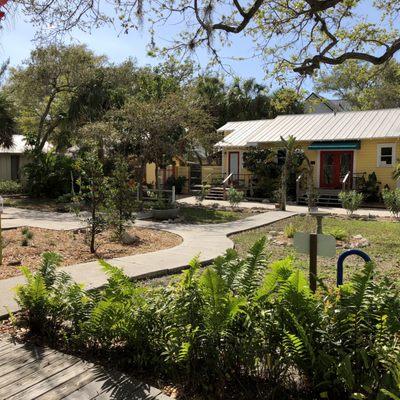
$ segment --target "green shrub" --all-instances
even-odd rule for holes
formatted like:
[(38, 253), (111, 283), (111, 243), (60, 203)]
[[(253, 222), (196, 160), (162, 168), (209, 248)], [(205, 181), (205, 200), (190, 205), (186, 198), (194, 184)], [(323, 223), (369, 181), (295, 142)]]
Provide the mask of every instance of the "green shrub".
[(156, 372), (166, 379), (182, 385), (201, 398), (228, 398), (231, 393), (240, 393), (239, 398), (248, 399), (282, 398), (315, 399), (383, 399), (400, 397), (400, 345), (398, 340), (400, 329), (400, 295), (398, 287), (387, 279), (377, 282), (373, 280), (374, 266), (370, 262), (345, 285), (327, 290), (321, 285), (321, 293), (313, 294), (309, 289), (307, 279), (290, 258), (268, 264), (264, 238), (254, 244), (246, 258), (240, 259), (235, 250), (230, 250), (203, 271), (197, 258), (191, 261), (190, 268), (182, 273), (181, 280), (167, 287), (145, 287), (133, 282), (117, 268), (101, 263), (108, 276), (108, 284), (94, 294), (89, 294), (67, 276), (56, 271), (57, 260), (47, 256), (44, 268), (33, 275), (25, 270), (27, 284), (17, 288), (17, 301), (25, 311), (17, 316), (35, 332), (73, 348), (106, 355), (115, 362), (124, 362), (128, 368)]
[(52, 152), (36, 155), (34, 161), (28, 164), (24, 168), (26, 179), (25, 188), (28, 194), (34, 197), (58, 198), (63, 195), (71, 192), (71, 187), (73, 183), (74, 160), (70, 157)]
[(10, 180), (0, 180), (0, 195), (7, 195), (18, 194), (22, 193), (22, 187), (20, 183), (16, 181)]
[[(33, 275), (26, 267), (22, 268), (23, 273), (27, 281), (26, 285), (18, 285), (16, 291), (18, 304), (23, 309), (27, 311), (26, 319), (32, 332), (41, 335), (49, 340), (56, 341), (60, 334), (65, 337), (67, 331), (71, 336), (79, 331), (79, 324), (84, 318), (90, 305), (90, 296), (83, 291), (81, 286), (73, 282), (70, 276), (65, 273), (56, 271), (56, 268), (60, 265), (61, 257), (54, 253), (44, 253), (42, 263), (39, 270)], [(64, 325), (68, 322), (68, 326)]]
[(350, 191), (343, 191), (339, 193), (339, 198), (342, 203), (342, 206), (346, 209), (348, 214), (351, 215), (360, 207), (363, 201), (363, 194), (359, 193), (354, 190)]
[(227, 192), (227, 198), (232, 208), (235, 208), (243, 201), (244, 197), (244, 193), (235, 189), (236, 188), (229, 188)]
[(382, 193), (383, 200), (386, 207), (396, 218), (399, 218), (400, 212), (400, 189), (398, 188), (394, 190), (386, 189), (384, 189)]
[(209, 192), (210, 188), (210, 186), (205, 184), (203, 184), (200, 189), (196, 194), (196, 200), (197, 204), (201, 204), (205, 199)]
[(336, 228), (330, 228), (326, 233), (331, 235), (337, 240), (343, 241), (347, 240), (348, 236), (347, 232), (342, 228), (338, 227), (334, 227)]
[(34, 234), (33, 233), (28, 227), (23, 227), (21, 232), (23, 237), (21, 241), (21, 245), (25, 247), (29, 245), (29, 241), (32, 239), (33, 239)]
[(107, 191), (106, 189), (105, 210), (108, 224), (113, 230), (113, 235), (115, 239), (121, 241), (127, 226), (135, 220), (135, 215), (134, 213), (137, 209), (136, 197), (137, 195), (136, 188), (131, 183), (131, 178), (132, 178), (127, 161), (120, 157), (118, 157), (115, 162), (114, 168), (110, 177), (107, 178), (106, 183)]
[(285, 236), (288, 238), (293, 238), (296, 232), (297, 232), (297, 228), (295, 227), (293, 223), (290, 223), (286, 225), (284, 229)]
[(29, 240), (31, 240), (32, 239), (34, 235), (33, 232), (28, 229), (27, 229), (24, 234), (25, 238)]
[(171, 190), (174, 185), (176, 194), (181, 194), (186, 183), (187, 179), (185, 176), (181, 176), (175, 177), (176, 176), (171, 176), (166, 180), (166, 184), (165, 187), (167, 190)]
[(56, 203), (58, 204), (62, 204), (71, 203), (73, 202), (73, 197), (74, 197), (72, 193), (67, 193), (60, 196), (56, 199)]

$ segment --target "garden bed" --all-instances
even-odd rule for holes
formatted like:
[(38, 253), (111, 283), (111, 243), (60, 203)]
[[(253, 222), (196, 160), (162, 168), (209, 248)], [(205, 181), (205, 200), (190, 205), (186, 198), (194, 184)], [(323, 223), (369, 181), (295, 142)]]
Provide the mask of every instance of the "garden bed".
[(52, 212), (68, 212), (72, 206), (71, 204), (61, 203), (57, 202), (55, 199), (39, 198), (32, 198), (27, 196), (21, 195), (19, 196), (15, 195), (4, 197), (4, 206), (11, 207), (20, 208), (39, 211)]
[(179, 213), (179, 217), (176, 222), (191, 224), (216, 224), (236, 221), (261, 212), (265, 212), (268, 210), (256, 210), (237, 208), (232, 209), (231, 207), (220, 207), (190, 206), (192, 207), (179, 205), (180, 210)]
[[(21, 274), (21, 265), (26, 266), (31, 270), (36, 270), (41, 263), (41, 253), (50, 251), (58, 253), (63, 257), (62, 266), (86, 262), (98, 259), (106, 259), (150, 252), (172, 247), (179, 245), (182, 240), (180, 236), (167, 232), (135, 227), (128, 230), (130, 235), (134, 235), (137, 239), (133, 245), (126, 245), (112, 240), (112, 232), (106, 231), (98, 235), (96, 239), (98, 246), (96, 254), (91, 254), (86, 243), (86, 236), (84, 231), (59, 231), (36, 228), (20, 228), (3, 231), (3, 240), (4, 244), (3, 255), (3, 264), (0, 268), (0, 280)], [(30, 240), (25, 238), (31, 236)]]
[[(349, 248), (360, 248), (368, 254), (377, 265), (376, 274), (377, 278), (387, 277), (391, 279), (400, 279), (400, 249), (399, 245), (400, 231), (400, 223), (387, 220), (371, 220), (355, 219), (342, 216), (326, 218), (323, 221), (324, 233), (330, 233), (340, 230), (345, 234), (344, 240), (337, 240), (336, 257)], [(316, 232), (315, 219), (305, 216), (298, 216), (272, 224), (266, 227), (232, 236), (239, 254), (244, 255), (255, 240), (265, 235), (268, 239), (267, 249), (271, 254), (271, 261), (293, 255), (302, 269), (308, 271), (308, 256), (296, 253), (293, 247), (292, 240), (285, 235), (285, 227), (291, 224), (295, 231)], [(336, 283), (336, 264), (337, 258), (326, 258), (318, 257), (318, 276), (331, 285)], [(347, 258), (344, 269), (344, 278), (347, 282), (349, 277), (363, 265), (363, 261), (355, 256)]]

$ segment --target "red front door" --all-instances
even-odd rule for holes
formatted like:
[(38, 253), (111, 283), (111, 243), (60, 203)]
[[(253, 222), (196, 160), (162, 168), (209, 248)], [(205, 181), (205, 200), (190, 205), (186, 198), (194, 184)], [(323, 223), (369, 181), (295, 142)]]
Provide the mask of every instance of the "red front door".
[(320, 166), (320, 188), (341, 189), (341, 182), (345, 175), (349, 172), (352, 174), (353, 170), (353, 151), (321, 151)]

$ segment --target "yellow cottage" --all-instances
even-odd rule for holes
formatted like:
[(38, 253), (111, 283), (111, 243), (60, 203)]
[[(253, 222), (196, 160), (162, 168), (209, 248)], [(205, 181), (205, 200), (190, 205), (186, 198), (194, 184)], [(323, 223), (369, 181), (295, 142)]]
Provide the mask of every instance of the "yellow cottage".
[(382, 110), (334, 112), (318, 114), (284, 115), (268, 120), (229, 122), (218, 130), (226, 135), (216, 146), (223, 151), (222, 173), (226, 177), (230, 176), (230, 181), (238, 186), (247, 184), (252, 177), (243, 167), (243, 154), (253, 146), (274, 147), (279, 146), (280, 139), (294, 136), (299, 144), (304, 150), (314, 166), (314, 177), (315, 185), (321, 194), (334, 195), (344, 188), (356, 188), (357, 177), (366, 177), (374, 171), (382, 188), (387, 187), (392, 188), (399, 187), (399, 182), (393, 179), (393, 171), (400, 153), (400, 108)]

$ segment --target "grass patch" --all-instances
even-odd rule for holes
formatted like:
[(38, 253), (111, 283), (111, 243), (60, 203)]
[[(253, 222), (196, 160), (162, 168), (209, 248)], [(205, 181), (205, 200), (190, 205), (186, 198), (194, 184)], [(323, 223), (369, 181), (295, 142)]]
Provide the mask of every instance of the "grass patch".
[[(362, 249), (374, 260), (377, 266), (376, 271), (376, 276), (379, 280), (385, 276), (391, 279), (400, 280), (400, 223), (385, 221), (368, 221), (332, 218), (325, 218), (323, 222), (324, 233), (340, 232), (345, 238), (360, 234), (369, 240), (370, 246)], [(232, 236), (239, 254), (244, 255), (255, 241), (264, 235), (268, 236), (271, 231), (285, 232), (285, 228), (291, 224), (296, 231), (307, 232), (316, 232), (315, 218), (298, 216), (252, 231)], [(302, 269), (308, 271), (308, 257), (296, 253), (292, 245), (285, 246), (269, 243), (267, 248), (271, 254), (271, 260), (281, 259), (289, 255), (293, 255)], [(318, 258), (319, 277), (334, 285), (336, 281), (336, 258), (323, 258)], [(354, 256), (347, 259), (345, 263), (344, 272), (345, 283), (349, 277), (363, 265), (363, 261), (359, 258)], [(341, 254), (346, 249), (338, 248), (337, 255)]]
[(231, 211), (214, 209), (205, 207), (188, 207), (180, 206), (180, 214), (184, 219), (185, 222), (191, 224), (216, 224), (230, 222), (239, 220), (247, 217), (253, 214), (249, 212), (238, 210)]

